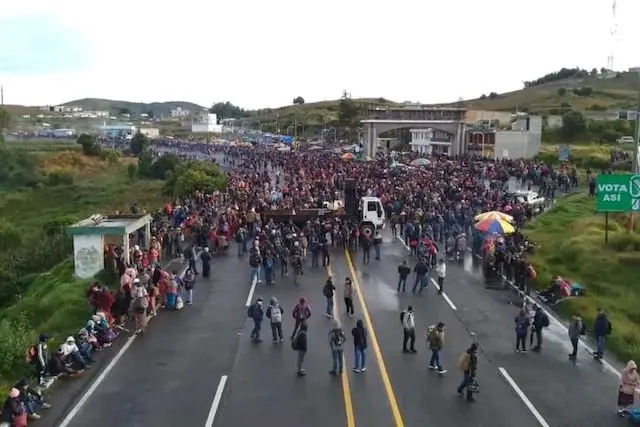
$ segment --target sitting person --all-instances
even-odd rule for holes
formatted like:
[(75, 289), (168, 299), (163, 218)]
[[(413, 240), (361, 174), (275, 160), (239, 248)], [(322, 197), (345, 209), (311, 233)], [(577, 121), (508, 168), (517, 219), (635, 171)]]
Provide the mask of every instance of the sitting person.
[(73, 368), (70, 362), (68, 362), (62, 349), (59, 349), (56, 355), (49, 360), (49, 370), (51, 374), (58, 377), (65, 376), (75, 376), (84, 371), (78, 370)]
[(28, 417), (27, 410), (24, 403), (20, 400), (20, 391), (16, 388), (12, 388), (10, 391), (8, 396), (3, 405), (1, 412), (1, 425), (7, 425), (13, 427), (27, 427)]
[(76, 340), (76, 344), (80, 350), (81, 354), (86, 355), (88, 359), (91, 359), (94, 351), (103, 349), (99, 345), (96, 337), (92, 335), (83, 327), (78, 333), (78, 339)]
[(40, 409), (47, 409), (52, 408), (50, 404), (46, 402), (41, 392), (35, 388), (30, 387), (27, 379), (22, 378), (14, 387), (20, 391), (19, 400), (25, 405), (29, 418), (36, 420), (42, 417), (36, 412)]
[(99, 347), (109, 347), (112, 343), (113, 339), (108, 339), (110, 338), (109, 334), (102, 330), (102, 331), (97, 329), (94, 320), (89, 320), (85, 328), (88, 333), (96, 337)]
[(65, 342), (59, 347), (63, 352), (65, 360), (72, 365), (76, 364), (82, 368), (80, 369), (88, 369), (88, 365), (92, 363), (92, 359), (86, 355), (81, 353), (79, 348), (76, 344), (75, 339), (70, 335)]

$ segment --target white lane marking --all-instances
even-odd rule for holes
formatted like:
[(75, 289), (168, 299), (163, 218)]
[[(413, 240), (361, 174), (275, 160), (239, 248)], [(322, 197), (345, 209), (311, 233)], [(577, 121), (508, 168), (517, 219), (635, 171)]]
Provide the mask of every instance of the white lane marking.
[(67, 415), (59, 426), (60, 427), (68, 427), (74, 418), (80, 410), (86, 403), (120, 359), (131, 345), (137, 336), (138, 335), (132, 335), (115, 356), (96, 379), (78, 402)]
[(503, 367), (499, 367), (498, 369), (500, 373), (511, 387), (513, 388), (516, 393), (534, 416), (542, 427), (549, 427), (549, 425), (546, 421), (523, 392), (516, 383), (513, 379)]
[[(447, 294), (443, 292), (442, 295), (443, 298), (454, 311), (458, 309), (457, 308), (456, 306)], [(402, 238), (400, 235), (396, 235), (395, 237), (399, 240), (406, 249), (410, 251), (410, 248)], [(437, 283), (433, 278), (430, 278), (430, 280), (436, 288), (440, 292), (440, 288)]]
[(205, 427), (212, 427), (215, 419), (216, 414), (218, 410), (224, 390), (228, 377), (227, 375), (223, 375), (220, 380), (214, 396), (213, 402), (208, 415), (207, 419), (205, 423)]
[[(558, 320), (551, 311), (546, 309), (537, 301), (533, 298), (529, 296), (523, 294), (512, 281), (507, 280), (505, 276), (502, 276), (513, 289), (520, 295), (524, 297), (524, 300), (528, 301), (533, 304), (537, 304), (548, 317), (553, 322), (566, 332), (568, 338), (568, 327), (562, 321)], [(614, 366), (607, 361), (602, 358), (600, 361), (605, 370), (619, 378), (622, 373), (614, 367)], [(594, 355), (595, 350), (581, 338), (579, 341), (580, 345), (590, 353)]]
[[(138, 335), (131, 335), (122, 347), (100, 374), (93, 382), (80, 399), (66, 416), (62, 422), (58, 427), (68, 427), (78, 413), (91, 397), (106, 378), (107, 376), (131, 345)], [(188, 265), (181, 269), (179, 275), (183, 277), (188, 267)]]
[[(443, 291), (442, 296), (451, 308), (453, 311), (457, 310), (457, 308), (453, 302), (448, 295), (444, 292)], [(432, 278), (430, 278), (430, 280), (437, 290), (440, 291), (440, 288), (436, 280)]]
[(252, 302), (255, 290), (257, 283), (257, 277), (254, 277), (249, 292), (246, 302), (245, 306), (248, 307), (252, 304)]

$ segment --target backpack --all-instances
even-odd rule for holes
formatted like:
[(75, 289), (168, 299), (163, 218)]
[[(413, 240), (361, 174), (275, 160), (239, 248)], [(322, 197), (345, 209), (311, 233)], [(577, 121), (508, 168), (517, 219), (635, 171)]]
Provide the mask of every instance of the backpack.
[(546, 328), (550, 326), (550, 320), (547, 314), (545, 313), (543, 313), (542, 318), (542, 325), (545, 329)]
[(582, 336), (585, 336), (587, 334), (587, 330), (586, 326), (584, 322), (580, 323), (582, 324), (581, 329), (579, 334)]
[(607, 326), (606, 335), (610, 335), (612, 332), (612, 325), (610, 321), (608, 319), (607, 321)]
[(274, 323), (278, 323), (282, 321), (282, 312), (279, 307), (275, 306), (271, 306), (271, 322)]
[(529, 277), (532, 279), (536, 279), (537, 277), (537, 273), (535, 269), (531, 266), (529, 266), (527, 270), (528, 270)]
[(247, 309), (247, 316), (248, 318), (252, 318), (253, 316), (253, 305), (250, 305)]
[(470, 359), (470, 354), (465, 351), (459, 356), (458, 363), (458, 365), (461, 371), (466, 371), (469, 369)]
[(435, 325), (432, 325), (428, 327), (426, 333), (428, 342), (431, 343), (434, 341), (436, 332), (436, 329)]
[(37, 349), (36, 345), (30, 345), (25, 352), (25, 359), (27, 363), (31, 363), (35, 361), (37, 357)]
[(147, 309), (149, 306), (149, 301), (147, 297), (137, 297), (135, 303), (137, 308), (143, 309)]
[(325, 285), (323, 289), (323, 295), (328, 298), (332, 296), (332, 290), (329, 285)]
[(638, 408), (631, 408), (626, 411), (626, 416), (630, 423), (634, 425), (640, 425), (640, 409)]
[(405, 326), (404, 325), (404, 319), (406, 312), (404, 311), (403, 310), (400, 314), (400, 319), (401, 325)]
[(292, 341), (291, 346), (294, 351), (296, 351), (298, 350), (298, 346), (299, 332), (297, 332)]
[(345, 341), (345, 337), (343, 331), (337, 329), (333, 331), (331, 340), (332, 344), (336, 347), (339, 347), (343, 345)]

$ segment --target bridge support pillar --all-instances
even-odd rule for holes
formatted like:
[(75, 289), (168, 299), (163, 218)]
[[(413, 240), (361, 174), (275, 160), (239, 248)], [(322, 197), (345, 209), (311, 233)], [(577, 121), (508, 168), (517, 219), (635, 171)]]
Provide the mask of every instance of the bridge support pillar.
[(373, 159), (375, 156), (377, 145), (377, 131), (374, 125), (370, 123), (366, 123), (364, 130), (364, 147), (363, 147), (365, 159), (369, 158)]

